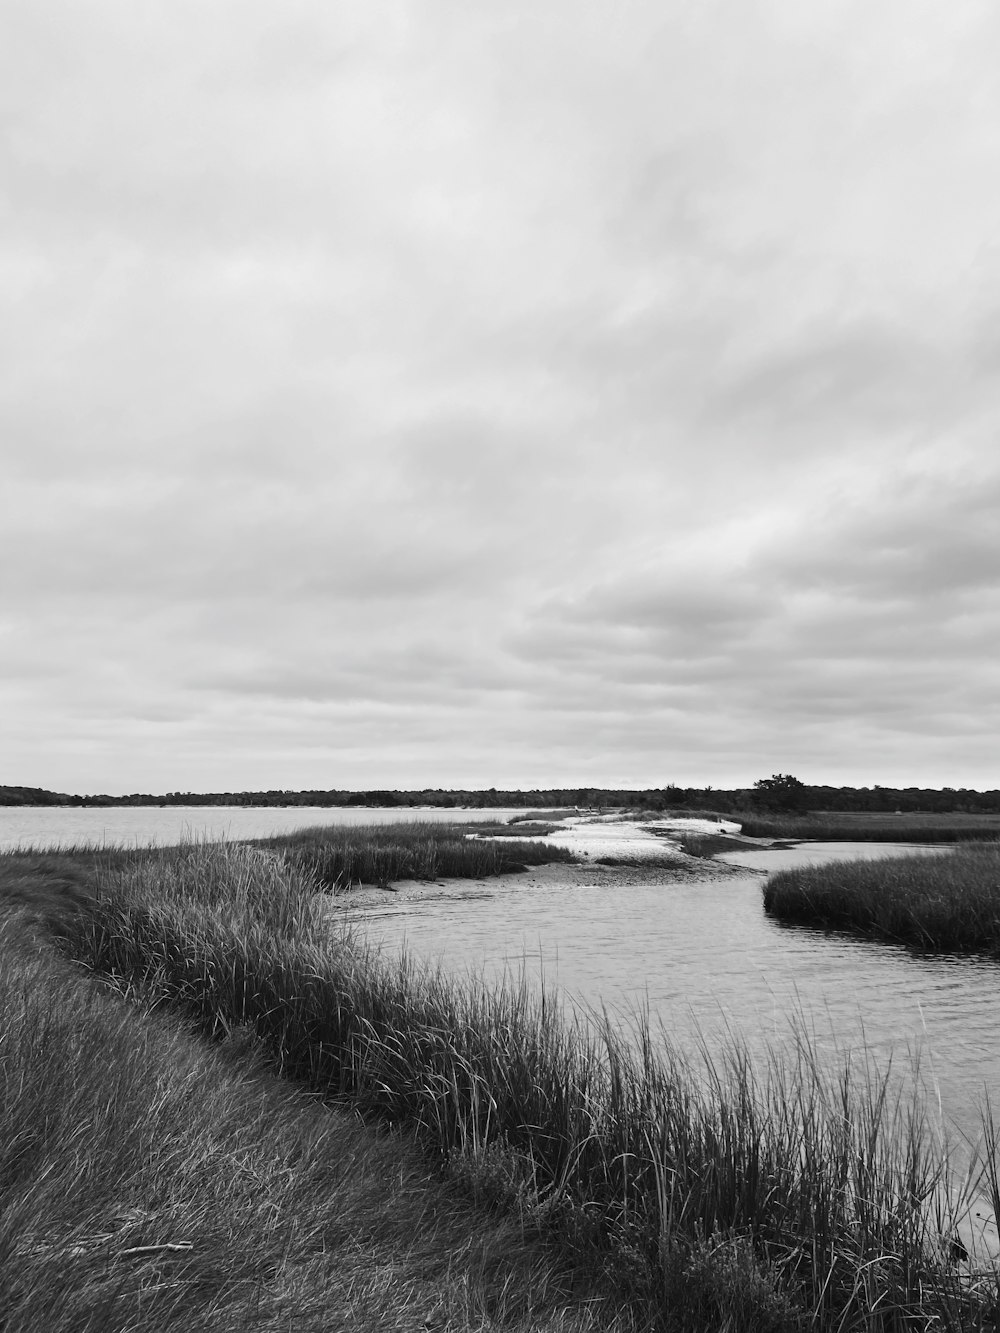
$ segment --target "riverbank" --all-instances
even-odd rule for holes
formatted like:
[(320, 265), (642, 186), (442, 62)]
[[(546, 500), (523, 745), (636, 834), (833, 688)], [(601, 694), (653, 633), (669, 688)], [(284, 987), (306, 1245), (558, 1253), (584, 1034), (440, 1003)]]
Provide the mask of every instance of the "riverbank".
[[(515, 985), (457, 984), (408, 964), (387, 964), (329, 925), (329, 910), (361, 899), (316, 894), (311, 880), (259, 847), (203, 846), (100, 857), (0, 858), (0, 886), (19, 925), (0, 937), (0, 1012), (8, 1077), (0, 1181), (0, 1323), (30, 1332), (88, 1327), (161, 1329), (327, 1327), (475, 1330), (770, 1330), (974, 1329), (989, 1324), (997, 1276), (964, 1260), (955, 1239), (970, 1239), (971, 1183), (954, 1179), (916, 1104), (896, 1102), (878, 1073), (824, 1075), (804, 1033), (796, 1062), (752, 1061), (740, 1047), (696, 1069), (641, 1025), (626, 1038), (612, 1025), (579, 1023)], [(547, 865), (511, 877), (532, 892), (581, 882), (614, 890), (745, 872), (684, 857), (644, 840), (636, 864)], [(400, 893), (491, 891), (494, 880), (397, 885)], [(47, 932), (90, 970), (87, 979), (47, 951)]]
[(50, 932), (64, 933), (93, 910), (96, 875), (114, 873), (107, 858), (60, 856), (0, 856), (0, 1055), (4, 1092), (0, 1105), (0, 1326), (23, 1333), (70, 1333), (99, 1328), (106, 1333), (234, 1333), (238, 1330), (433, 1330), (439, 1333), (627, 1333), (640, 1328), (577, 1267), (557, 1255), (539, 1228), (513, 1210), (500, 1214), (427, 1153), (409, 1128), (363, 1123), (349, 1105), (328, 1105), (277, 1073), (251, 1028), (235, 1024), (209, 1041), (194, 1032), (184, 1010), (151, 1009), (148, 979), (122, 974), (108, 986), (55, 952)]
[(401, 880), (382, 888), (370, 884), (354, 887), (350, 892), (328, 897), (328, 910), (334, 912), (388, 904), (392, 902), (426, 902), (441, 898), (476, 898), (493, 895), (511, 887), (539, 893), (578, 886), (613, 888), (686, 882), (690, 880), (719, 880), (746, 876), (747, 870), (721, 862), (667, 855), (635, 862), (618, 860), (611, 864), (594, 860), (532, 866), (522, 871), (477, 879)]
[(217, 1040), (242, 1032), (260, 1062), (321, 1097), (352, 1105), (376, 1123), (408, 1126), (453, 1181), (559, 1250), (561, 1263), (592, 1278), (639, 1325), (664, 1329), (875, 1330), (972, 1328), (987, 1316), (988, 1290), (958, 1266), (952, 1246), (962, 1204), (917, 1107), (895, 1102), (878, 1075), (826, 1077), (804, 1037), (792, 1065), (775, 1058), (753, 1065), (739, 1048), (697, 1072), (641, 1024), (626, 1037), (613, 1025), (574, 1020), (524, 987), (452, 982), (406, 963), (387, 964), (329, 927), (327, 906), (309, 881), (269, 853), (246, 847), (195, 847), (104, 873), (100, 898), (66, 923), (64, 947), (147, 1010), (179, 1014), (187, 1026)]

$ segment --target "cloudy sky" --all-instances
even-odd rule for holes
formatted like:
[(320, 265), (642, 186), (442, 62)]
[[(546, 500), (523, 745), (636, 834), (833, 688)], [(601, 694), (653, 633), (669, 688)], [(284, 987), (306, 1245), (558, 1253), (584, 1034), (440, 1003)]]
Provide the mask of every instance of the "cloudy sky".
[(812, 782), (996, 786), (1000, 648), (1000, 8), (986, 0), (378, 0), (13, 0), (0, 21), (0, 442), (0, 781), (82, 792), (287, 787), (742, 784), (780, 770)]

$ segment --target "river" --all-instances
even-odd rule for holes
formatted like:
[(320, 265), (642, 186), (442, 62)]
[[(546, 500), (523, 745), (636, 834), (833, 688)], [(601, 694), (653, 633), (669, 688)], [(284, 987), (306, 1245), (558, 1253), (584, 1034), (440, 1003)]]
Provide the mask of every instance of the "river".
[(977, 1139), (986, 1091), (1000, 1104), (1000, 1056), (996, 1032), (1000, 966), (987, 958), (918, 955), (902, 947), (777, 923), (763, 913), (761, 889), (767, 871), (796, 863), (927, 851), (907, 846), (832, 843), (726, 854), (726, 861), (748, 867), (744, 874), (606, 886), (571, 882), (539, 892), (512, 879), (471, 893), (457, 885), (423, 899), (385, 901), (348, 913), (373, 943), (394, 952), (404, 945), (411, 953), (457, 972), (475, 971), (493, 975), (522, 967), (585, 1007), (607, 1006), (624, 1014), (645, 1006), (672, 1042), (693, 1053), (702, 1041), (716, 1051), (735, 1032), (757, 1053), (793, 1041), (793, 1020), (805, 1024), (822, 1056), (835, 1065), (848, 1047), (880, 1072), (892, 1066), (909, 1080), (915, 1062), (934, 1119), (954, 1136)]
[[(940, 1120), (975, 1138), (986, 1091), (1000, 1106), (1000, 1055), (996, 1034), (1000, 965), (982, 957), (920, 956), (904, 948), (779, 924), (763, 914), (760, 890), (767, 871), (803, 862), (918, 850), (875, 844), (805, 844), (793, 848), (739, 851), (723, 858), (746, 869), (745, 874), (607, 886), (568, 882), (537, 892), (515, 877), (472, 891), (457, 884), (410, 901), (395, 898), (348, 912), (373, 942), (393, 951), (405, 944), (410, 951), (459, 972), (471, 969), (492, 974), (521, 965), (585, 1006), (605, 1005), (625, 1011), (646, 1005), (672, 1041), (692, 1051), (701, 1039), (718, 1044), (728, 1029), (741, 1035), (753, 1050), (790, 1041), (790, 1021), (798, 1014), (831, 1059), (846, 1046), (871, 1056), (876, 1069), (908, 1067), (918, 1051), (929, 1103)], [(169, 844), (192, 838), (249, 838), (324, 823), (360, 824), (418, 819), (477, 822), (515, 813), (496, 810), (230, 807), (4, 808), (0, 808), (0, 848), (111, 844), (120, 845)], [(606, 848), (604, 826), (585, 826), (591, 856)]]

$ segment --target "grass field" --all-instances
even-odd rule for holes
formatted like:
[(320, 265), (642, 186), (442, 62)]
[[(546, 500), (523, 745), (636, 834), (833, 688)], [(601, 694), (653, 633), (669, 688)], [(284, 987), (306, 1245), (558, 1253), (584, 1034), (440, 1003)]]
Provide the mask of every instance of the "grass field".
[(262, 840), (259, 845), (278, 851), (289, 864), (319, 882), (329, 892), (339, 892), (361, 883), (386, 887), (398, 880), (435, 880), (439, 878), (483, 878), (523, 870), (526, 866), (574, 860), (572, 854), (563, 848), (529, 840), (531, 835), (552, 825), (523, 824), (517, 833), (508, 824), (440, 824), (415, 821), (406, 823), (353, 826), (334, 825), (311, 828)]
[[(230, 1175), (252, 1141), (268, 1153), (278, 1128), (219, 1132), (212, 1125), (244, 1124), (238, 1093), (269, 1070), (324, 1101), (354, 1107), (371, 1122), (413, 1133), (448, 1184), (517, 1223), (516, 1233), (559, 1250), (546, 1269), (529, 1246), (523, 1272), (500, 1278), (493, 1258), (465, 1265), (476, 1298), (464, 1313), (444, 1293), (441, 1328), (552, 1327), (568, 1274), (587, 1275), (637, 1328), (760, 1331), (969, 1329), (986, 1326), (996, 1288), (995, 1274), (974, 1283), (955, 1267), (951, 1247), (963, 1193), (913, 1103), (897, 1104), (877, 1076), (823, 1076), (804, 1037), (790, 1059), (755, 1068), (737, 1047), (716, 1064), (691, 1068), (640, 1020), (630, 1034), (606, 1021), (567, 1019), (551, 1001), (515, 982), (499, 987), (451, 980), (371, 956), (348, 936), (334, 934), (310, 878), (267, 849), (218, 845), (185, 849), (101, 870), (97, 898), (62, 916), (61, 947), (113, 988), (100, 1002), (169, 1043), (163, 1066), (151, 1063), (140, 1095), (169, 1107), (175, 1147), (136, 1183), (133, 1198), (169, 1198), (170, 1171), (180, 1172), (179, 1195), (194, 1190), (200, 1177), (186, 1162), (210, 1164), (215, 1151)], [(314, 1158), (290, 1148), (269, 1177), (264, 1166), (248, 1166), (247, 1237), (264, 1228), (254, 1270), (267, 1276), (257, 1298), (277, 1310), (292, 1286), (304, 1302), (337, 1277), (337, 1259), (318, 1253), (318, 1235), (338, 1237), (339, 1199), (355, 1169), (313, 1191), (327, 1219), (289, 1233), (301, 1211), (280, 1202)], [(168, 1095), (172, 1067), (195, 1049), (235, 1081), (233, 1121), (224, 1120), (227, 1091), (203, 1116)], [(73, 1133), (76, 1093), (54, 1089), (52, 1115), (86, 1175), (93, 1142), (130, 1142), (146, 1114), (135, 1102), (120, 1127)], [(406, 1294), (414, 1278), (400, 1258), (398, 1270), (378, 1266), (356, 1288), (402, 1301), (396, 1327), (422, 1327)], [(82, 1081), (99, 1089), (130, 1056), (123, 1038), (83, 1044), (97, 1062)], [(210, 1298), (216, 1279), (194, 1274), (170, 1288), (177, 1303)], [(411, 1219), (386, 1218), (385, 1254), (420, 1230)], [(188, 1233), (172, 1224), (122, 1248), (186, 1243)], [(484, 1321), (508, 1283), (522, 1284), (504, 1324)], [(279, 1087), (280, 1104), (309, 1115), (330, 1114)], [(447, 1280), (433, 1237), (423, 1249), (428, 1272)], [(228, 1207), (204, 1223), (240, 1228), (242, 1215)], [(192, 1251), (161, 1249), (158, 1262), (174, 1271)], [(80, 1033), (91, 1031), (90, 1011), (74, 999)], [(486, 1243), (478, 1222), (464, 1221), (471, 1243)], [(50, 1207), (41, 1194), (15, 1221)], [(231, 1308), (238, 1309), (239, 1260), (235, 1260)], [(369, 1244), (381, 1246), (381, 1223), (372, 1221)], [(579, 1322), (587, 1311), (578, 1301), (565, 1318)], [(25, 1060), (45, 1044), (24, 1040)], [(208, 1238), (193, 1248), (203, 1256), (215, 1252)], [(302, 1256), (301, 1283), (289, 1278)]]
[(980, 951), (1000, 957), (1000, 842), (988, 842), (962, 845), (941, 855), (895, 857), (841, 862), (776, 872), (767, 879), (764, 890), (764, 909), (777, 918), (790, 922), (849, 930), (930, 950), (958, 952)]

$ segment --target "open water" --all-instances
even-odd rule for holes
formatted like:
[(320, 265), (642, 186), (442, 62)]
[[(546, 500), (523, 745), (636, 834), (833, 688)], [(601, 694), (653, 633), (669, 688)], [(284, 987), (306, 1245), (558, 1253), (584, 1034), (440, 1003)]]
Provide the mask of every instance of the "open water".
[(0, 851), (18, 848), (68, 847), (76, 845), (172, 845), (195, 839), (241, 839), (263, 837), (307, 827), (330, 824), (360, 825), (412, 821), (465, 822), (501, 819), (524, 811), (475, 809), (332, 807), (196, 807), (190, 806), (83, 808), (51, 807), (0, 807)]

